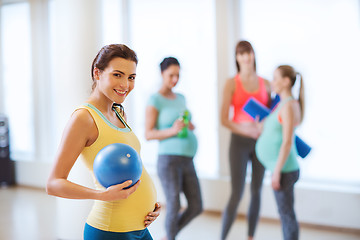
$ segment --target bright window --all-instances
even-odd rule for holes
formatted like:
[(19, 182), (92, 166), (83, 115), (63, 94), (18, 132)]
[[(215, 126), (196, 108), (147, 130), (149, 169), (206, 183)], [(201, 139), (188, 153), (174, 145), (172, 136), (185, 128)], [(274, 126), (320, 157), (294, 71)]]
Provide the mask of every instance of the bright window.
[(146, 106), (149, 96), (159, 90), (161, 83), (161, 78), (159, 65), (164, 57), (173, 56), (179, 60), (181, 65), (180, 80), (175, 90), (182, 93), (186, 98), (188, 107), (192, 113), (199, 145), (197, 154), (194, 159), (197, 168), (200, 174), (214, 174), (217, 170), (218, 153), (217, 140), (217, 125), (218, 119), (216, 78), (215, 7), (214, 1), (204, 0), (171, 1), (165, 0), (131, 0), (130, 5), (130, 25), (131, 47), (137, 52), (139, 60), (135, 90), (132, 94), (131, 99), (136, 110), (130, 118), (136, 132), (142, 144), (142, 158), (149, 165), (155, 165), (157, 158), (157, 141), (148, 141), (144, 138), (145, 112)]
[(258, 73), (271, 81), (274, 69), (281, 64), (291, 64), (304, 76), (306, 100), (306, 109), (304, 122), (297, 132), (313, 149), (310, 155), (304, 160), (300, 160), (302, 172), (302, 178), (326, 181), (347, 182), (360, 183), (360, 161), (359, 142), (360, 126), (357, 119), (360, 114), (358, 95), (360, 84), (358, 80), (360, 61), (360, 33), (359, 0), (346, 0), (342, 1), (332, 0), (295, 0), (291, 1), (283, 0), (243, 0), (241, 7), (241, 36), (253, 44), (256, 52)]
[(28, 3), (15, 3), (1, 6), (1, 37), (2, 67), (3, 91), (4, 95), (0, 97), (4, 104), (4, 110), (9, 119), (10, 131), (10, 144), (12, 158), (30, 159), (29, 157), (34, 154), (35, 149), (34, 136), (34, 124), (32, 86), (31, 46), (30, 21), (30, 8)]

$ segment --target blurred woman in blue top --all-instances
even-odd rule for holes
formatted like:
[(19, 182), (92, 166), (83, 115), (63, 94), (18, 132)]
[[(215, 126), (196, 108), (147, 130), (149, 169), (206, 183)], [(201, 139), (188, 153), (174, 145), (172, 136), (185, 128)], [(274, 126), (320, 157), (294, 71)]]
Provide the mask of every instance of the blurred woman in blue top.
[[(172, 57), (168, 57), (163, 60), (160, 65), (163, 82), (159, 91), (150, 97), (146, 111), (146, 118), (145, 135), (147, 140), (155, 139), (160, 140), (159, 147), (157, 167), (158, 173), (164, 192), (166, 199), (166, 208), (167, 212), (166, 216), (165, 225), (167, 236), (163, 239), (174, 240), (179, 231), (195, 217), (202, 212), (202, 202), (199, 183), (194, 166), (193, 159), (196, 153), (197, 147), (197, 141), (193, 131), (195, 128), (191, 121), (191, 116), (186, 106), (185, 97), (181, 94), (173, 92), (173, 88), (177, 85), (179, 79), (180, 65), (177, 59)], [(188, 205), (185, 210), (180, 210), (180, 193), (183, 192), (187, 200)], [(185, 129), (185, 134), (180, 135), (181, 131)]]

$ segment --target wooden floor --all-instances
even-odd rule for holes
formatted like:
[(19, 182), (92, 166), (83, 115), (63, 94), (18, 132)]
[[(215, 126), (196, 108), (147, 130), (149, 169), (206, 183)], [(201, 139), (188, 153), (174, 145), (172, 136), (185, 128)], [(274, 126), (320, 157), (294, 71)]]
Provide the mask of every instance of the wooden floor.
[[(0, 188), (0, 240), (56, 240), (56, 229), (54, 213), (56, 208), (56, 202), (54, 198), (47, 196), (43, 190), (23, 187), (13, 187), (9, 188)], [(205, 212), (188, 225), (179, 235), (177, 240), (218, 240), (220, 235), (221, 227), (221, 217), (219, 213), (213, 213)], [(343, 230), (319, 227), (307, 226), (301, 225), (301, 239), (306, 240), (360, 240), (360, 231), (347, 231)], [(256, 240), (282, 240), (280, 225), (277, 221), (261, 219), (256, 234)], [(228, 240), (246, 240), (246, 222), (244, 218), (239, 217), (232, 227)], [(160, 240), (164, 235), (164, 225), (165, 211), (163, 211), (160, 217), (149, 228), (154, 240)]]

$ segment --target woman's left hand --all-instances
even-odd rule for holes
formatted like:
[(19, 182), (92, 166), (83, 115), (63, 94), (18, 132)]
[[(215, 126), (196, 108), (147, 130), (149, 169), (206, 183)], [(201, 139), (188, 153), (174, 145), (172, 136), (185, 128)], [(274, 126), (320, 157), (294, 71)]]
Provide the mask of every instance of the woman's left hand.
[(155, 207), (153, 211), (154, 212), (149, 212), (147, 216), (145, 217), (144, 226), (147, 227), (154, 221), (155, 221), (160, 214), (161, 206), (159, 202), (158, 201), (155, 205)]
[(280, 190), (281, 186), (280, 183), (281, 176), (281, 172), (279, 172), (275, 171), (272, 176), (272, 188), (277, 191)]

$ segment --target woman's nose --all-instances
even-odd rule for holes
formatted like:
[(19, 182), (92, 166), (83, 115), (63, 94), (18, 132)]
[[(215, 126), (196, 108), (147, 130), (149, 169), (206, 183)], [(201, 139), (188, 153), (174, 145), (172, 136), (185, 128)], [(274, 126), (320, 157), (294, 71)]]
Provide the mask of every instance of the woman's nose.
[(123, 89), (127, 89), (129, 85), (129, 83), (127, 79), (121, 79), (120, 83), (120, 87)]
[(179, 77), (178, 76), (174, 76), (172, 79), (172, 80), (175, 84), (179, 79)]

